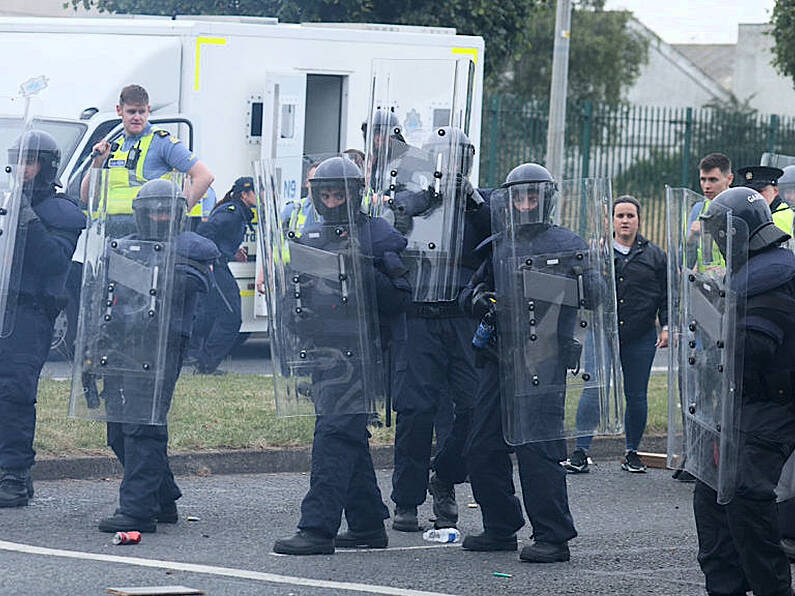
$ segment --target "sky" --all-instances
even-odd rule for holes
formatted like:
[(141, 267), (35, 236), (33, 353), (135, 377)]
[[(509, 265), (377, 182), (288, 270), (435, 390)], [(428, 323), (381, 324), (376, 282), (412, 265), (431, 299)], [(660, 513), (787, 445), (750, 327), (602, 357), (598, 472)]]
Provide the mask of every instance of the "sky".
[(606, 9), (626, 9), (632, 11), (637, 19), (668, 43), (693, 43), (732, 44), (737, 42), (737, 27), (739, 23), (768, 23), (775, 0), (606, 0)]

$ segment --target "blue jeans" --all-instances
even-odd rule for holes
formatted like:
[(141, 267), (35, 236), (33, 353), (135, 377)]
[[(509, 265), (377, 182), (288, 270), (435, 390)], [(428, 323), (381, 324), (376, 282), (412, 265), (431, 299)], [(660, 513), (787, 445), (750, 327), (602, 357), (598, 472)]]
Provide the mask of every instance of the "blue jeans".
[[(648, 406), (647, 401), (647, 393), (652, 364), (655, 356), (657, 335), (653, 326), (645, 333), (633, 340), (620, 342), (620, 354), (626, 403), (624, 419), (627, 451), (637, 451), (646, 427)], [(578, 406), (576, 422), (578, 433), (596, 428), (599, 417), (598, 389), (589, 387), (583, 391)], [(584, 434), (577, 437), (576, 447), (587, 452), (590, 448), (593, 436)]]

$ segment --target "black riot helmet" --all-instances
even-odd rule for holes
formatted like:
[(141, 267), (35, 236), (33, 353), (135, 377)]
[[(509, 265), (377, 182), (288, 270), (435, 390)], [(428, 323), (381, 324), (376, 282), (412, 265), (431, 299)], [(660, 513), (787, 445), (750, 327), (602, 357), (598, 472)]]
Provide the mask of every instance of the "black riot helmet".
[(458, 127), (444, 126), (435, 129), (428, 137), (421, 148), (431, 156), (433, 166), (438, 167), (437, 155), (442, 155), (442, 168), (450, 167), (456, 174), (460, 173), (465, 177), (469, 176), (474, 162), (475, 148), (466, 134)]
[(144, 184), (133, 201), (132, 205), (140, 238), (144, 240), (167, 241), (179, 230), (187, 208), (187, 201), (182, 191), (177, 184), (169, 180), (163, 179), (155, 179)]
[(511, 203), (511, 217), (514, 225), (537, 224), (548, 225), (552, 223), (559, 199), (558, 186), (550, 172), (541, 165), (533, 163), (526, 163), (515, 167), (507, 176), (505, 182), (501, 188), (506, 189)]
[(40, 166), (40, 170), (32, 182), (33, 190), (47, 190), (57, 183), (57, 176), (61, 158), (61, 152), (54, 138), (47, 132), (40, 130), (30, 130), (20, 136), (8, 150), (8, 159), (11, 166), (24, 165), (29, 163), (38, 162)]
[[(318, 165), (314, 175), (309, 181), (311, 191), (310, 195), (315, 209), (323, 218), (324, 222), (331, 223), (345, 223), (351, 221), (351, 215), (359, 211), (362, 199), (364, 186), (364, 178), (361, 170), (352, 160), (339, 156), (335, 156), (325, 160)], [(339, 205), (329, 207), (324, 203), (323, 198), (335, 200), (344, 199)]]
[(770, 210), (764, 197), (754, 190), (746, 187), (733, 187), (722, 192), (710, 203), (706, 212), (700, 216), (705, 232), (711, 236), (725, 257), (727, 257), (727, 226), (731, 226), (732, 242), (732, 255), (736, 262), (744, 261), (747, 253), (757, 252), (769, 247), (779, 245), (791, 237), (775, 226)]

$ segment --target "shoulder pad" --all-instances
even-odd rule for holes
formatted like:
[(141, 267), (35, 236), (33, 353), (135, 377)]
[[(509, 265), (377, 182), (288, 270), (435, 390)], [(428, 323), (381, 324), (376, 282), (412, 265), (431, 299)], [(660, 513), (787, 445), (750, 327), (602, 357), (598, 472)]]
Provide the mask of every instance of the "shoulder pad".
[(170, 136), (170, 135), (169, 131), (163, 129), (159, 129), (155, 131), (155, 134), (159, 136), (160, 137), (166, 137)]
[(52, 228), (71, 230), (80, 230), (86, 227), (86, 216), (79, 207), (78, 205), (64, 195), (58, 194), (37, 204), (35, 210), (37, 214), (45, 225)]
[(214, 260), (221, 256), (221, 254), (214, 242), (194, 232), (188, 232), (181, 233), (177, 238), (177, 243), (176, 250), (178, 255), (199, 261), (209, 262)]

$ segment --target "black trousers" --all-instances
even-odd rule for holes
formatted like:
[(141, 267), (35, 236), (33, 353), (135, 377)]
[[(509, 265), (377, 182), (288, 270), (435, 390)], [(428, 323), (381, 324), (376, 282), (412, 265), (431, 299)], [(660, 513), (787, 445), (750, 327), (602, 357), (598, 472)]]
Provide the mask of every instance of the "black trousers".
[(366, 414), (322, 415), (316, 418), (312, 452), (310, 488), (301, 505), (301, 517), (297, 528), (307, 530), (329, 538), (335, 537), (341, 524), (343, 510), (349, 528), (356, 532), (371, 531), (383, 526), (383, 520), (389, 517), (389, 512), (383, 502), (377, 482), (369, 449), (369, 437)]
[[(485, 531), (492, 534), (509, 535), (518, 531), (525, 524), (520, 501), (516, 496), (513, 480), (513, 467), (510, 456), (511, 450), (515, 451), (518, 462), (524, 507), (533, 529), (533, 537), (537, 542), (565, 543), (577, 535), (569, 508), (566, 481), (566, 472), (558, 463), (566, 457), (566, 440), (547, 441), (522, 445), (512, 448), (508, 446), (503, 437), (500, 402), (499, 366), (496, 362), (488, 360), (480, 376), (473, 411), (473, 422), (466, 448), (465, 456), (474, 497), (480, 507)], [(560, 421), (549, 421), (558, 425)]]
[[(124, 473), (119, 492), (119, 509), (121, 513), (137, 518), (147, 519), (155, 516), (163, 507), (171, 504), (182, 495), (171, 470), (167, 453), (168, 437), (168, 425), (157, 425), (107, 422), (107, 442), (124, 468)], [(182, 364), (188, 341), (187, 337), (180, 337), (168, 343), (167, 373), (162, 392), (164, 399), (161, 405), (167, 414)], [(134, 391), (127, 391), (134, 396)]]
[[(465, 482), (467, 472), (462, 455), (471, 420), (471, 411), (477, 379), (471, 345), (476, 323), (462, 316), (442, 318), (408, 317), (407, 322), (408, 334), (406, 342), (395, 350), (396, 354), (393, 358), (392, 391), (396, 413), (395, 448), (392, 501), (403, 507), (418, 506), (424, 502), (427, 494), (429, 468), (433, 468), (442, 480), (452, 483)], [(437, 453), (432, 465), (431, 456), (434, 428), (437, 434)], [(450, 401), (452, 402), (453, 414), (452, 420), (439, 419), (446, 414), (449, 418)]]
[(33, 447), (36, 419), (37, 388), (40, 373), (48, 355), (57, 311), (25, 298), (20, 297), (15, 310), (13, 328), (8, 336), (0, 339), (0, 407), (0, 467), (11, 469), (28, 469), (34, 464), (35, 454)]
[(704, 483), (697, 482), (694, 493), (694, 511), (699, 543), (699, 563), (706, 577), (706, 585), (709, 595), (743, 594), (750, 589), (758, 596), (791, 594), (791, 575), (789, 561), (780, 547), (781, 534), (774, 490), (778, 482), (783, 465), (795, 447), (795, 416), (792, 405), (786, 402), (760, 401), (743, 404), (742, 430), (737, 467), (737, 488), (731, 501), (725, 505), (718, 505), (716, 492)]

